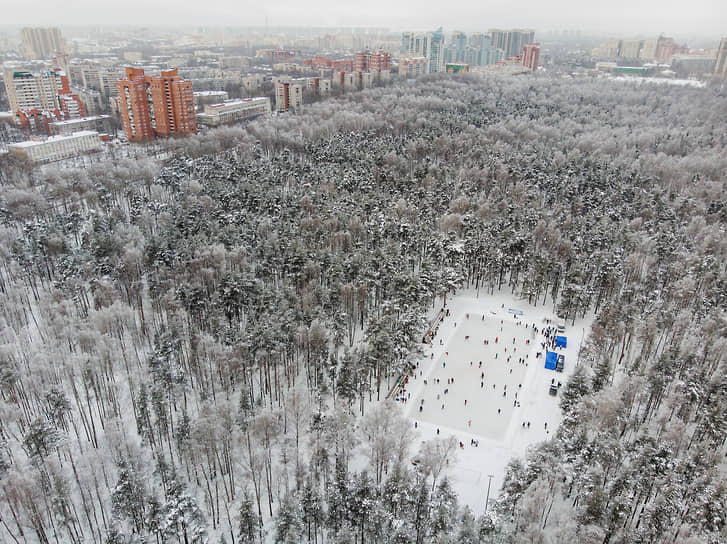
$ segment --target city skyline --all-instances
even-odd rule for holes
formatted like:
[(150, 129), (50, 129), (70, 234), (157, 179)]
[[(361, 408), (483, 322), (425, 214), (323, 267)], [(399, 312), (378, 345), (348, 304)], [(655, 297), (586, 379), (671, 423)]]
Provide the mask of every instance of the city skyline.
[(696, 0), (689, 5), (689, 9), (652, 0), (637, 3), (620, 0), (601, 5), (592, 5), (585, 9), (576, 0), (556, 0), (545, 5), (535, 0), (523, 0), (516, 10), (502, 0), (497, 0), (484, 4), (461, 2), (445, 6), (426, 0), (389, 3), (379, 0), (363, 5), (341, 5), (331, 0), (320, 0), (310, 5), (283, 0), (272, 5), (224, 0), (215, 0), (204, 4), (175, 2), (164, 0), (151, 4), (140, 0), (129, 0), (121, 4), (100, 4), (87, 0), (75, 1), (73, 10), (47, 0), (32, 0), (7, 6), (3, 10), (3, 20), (6, 25), (36, 26), (41, 25), (113, 25), (182, 26), (364, 26), (385, 27), (393, 30), (435, 28), (442, 26), (449, 30), (473, 31), (485, 27), (533, 27), (541, 29), (579, 29), (585, 32), (618, 33), (647, 33), (721, 35), (727, 27), (727, 6), (722, 0)]

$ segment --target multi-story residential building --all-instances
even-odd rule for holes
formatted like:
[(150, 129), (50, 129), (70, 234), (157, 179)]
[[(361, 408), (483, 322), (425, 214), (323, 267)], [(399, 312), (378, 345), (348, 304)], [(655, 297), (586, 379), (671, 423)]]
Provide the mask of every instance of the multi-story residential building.
[(16, 123), (26, 131), (50, 134), (48, 124), (55, 121), (81, 117), (85, 115), (84, 104), (77, 94), (71, 92), (65, 72), (58, 70), (46, 70), (41, 72), (33, 73), (25, 71), (5, 71), (4, 80), (10, 104)]
[(70, 64), (68, 73), (71, 83), (82, 87), (99, 91), (101, 90), (99, 72), (100, 66), (94, 63), (82, 63), (75, 62)]
[(359, 89), (365, 89), (370, 88), (373, 84), (374, 78), (374, 74), (370, 72), (354, 72), (357, 77), (357, 85)]
[(82, 63), (71, 63), (69, 69), (70, 80), (72, 84), (88, 89), (96, 90), (106, 97), (115, 95), (117, 91), (116, 81), (124, 76), (123, 72), (114, 67), (105, 67), (92, 62), (86, 62)]
[(477, 66), (486, 65), (495, 62), (491, 62), (491, 36), (480, 33), (474, 33), (468, 37), (467, 44), (464, 49), (464, 58), (463, 62), (471, 66)]
[(358, 77), (357, 72), (333, 72), (332, 83), (333, 87), (341, 88), (344, 92), (355, 90), (358, 86)]
[(68, 54), (63, 51), (57, 51), (53, 56), (51, 60), (52, 66), (57, 69), (59, 69), (69, 75), (70, 57)]
[(286, 62), (288, 63), (276, 63), (272, 65), (273, 71), (278, 72), (295, 74), (300, 72), (308, 68), (296, 63)]
[(4, 71), (4, 81), (10, 104), (11, 111), (15, 112), (24, 109), (60, 110), (58, 95), (70, 92), (68, 79), (65, 73), (59, 70), (47, 70), (34, 73), (26, 71)]
[(402, 32), (401, 43), (399, 50), (400, 54), (409, 54), (411, 46), (414, 34), (413, 32)]
[(81, 99), (76, 95), (69, 92), (67, 93), (58, 94), (60, 109), (63, 113), (63, 119), (74, 119), (86, 116), (86, 114), (84, 106)]
[(49, 123), (50, 133), (53, 135), (70, 135), (82, 131), (95, 131), (99, 133), (103, 133), (110, 134), (113, 130), (112, 119), (110, 115), (99, 115), (59, 121)]
[(230, 101), (217, 104), (212, 104), (205, 106), (204, 112), (197, 115), (197, 119), (198, 123), (210, 126), (215, 126), (250, 119), (262, 115), (269, 115), (271, 111), (270, 99), (266, 97), (256, 97)]
[(540, 43), (531, 43), (524, 46), (521, 58), (521, 61), (523, 65), (532, 71), (536, 71), (539, 63), (540, 47)]
[(275, 84), (275, 94), (276, 110), (280, 113), (295, 110), (303, 104), (303, 86), (299, 84), (293, 84), (292, 82), (280, 81)]
[(49, 162), (72, 157), (88, 151), (100, 149), (103, 145), (99, 133), (92, 131), (82, 131), (69, 135), (52, 136), (43, 141), (30, 141), (8, 144), (8, 151), (27, 160), (37, 163)]
[(444, 61), (444, 36), (441, 26), (438, 30), (430, 34), (430, 44), (427, 57), (428, 59), (428, 73), (434, 73), (442, 72), (445, 70)]
[(154, 75), (148, 78), (151, 93), (153, 114), (152, 125), (157, 135), (187, 134), (196, 133), (196, 127), (192, 81), (184, 80), (179, 77), (177, 69), (160, 72), (159, 76)]
[(36, 134), (47, 135), (51, 133), (50, 126), (51, 123), (62, 120), (62, 115), (59, 109), (49, 110), (33, 108), (34, 109), (23, 109), (19, 110), (14, 113), (14, 121), (23, 131)]
[(400, 57), (398, 68), (400, 77), (411, 79), (413, 79), (427, 73), (427, 69), (428, 59), (424, 57)]
[(715, 65), (713, 75), (718, 78), (725, 79), (727, 78), (727, 37), (722, 38), (717, 52)]
[(680, 77), (699, 77), (699, 78), (713, 74), (716, 66), (716, 58), (712, 54), (674, 54), (671, 58), (670, 69)]
[(298, 55), (298, 51), (282, 49), (261, 49), (256, 51), (255, 56), (257, 58), (263, 58), (272, 64), (282, 62), (292, 62)]
[(229, 99), (229, 94), (225, 91), (198, 91), (193, 93), (195, 107), (197, 111), (202, 111), (206, 105), (217, 104), (221, 104)]
[(72, 86), (71, 87), (71, 92), (76, 95), (83, 105), (84, 110), (86, 115), (96, 115), (102, 113), (106, 108), (106, 100), (99, 91)]
[(618, 56), (625, 59), (636, 59), (640, 57), (643, 44), (643, 40), (622, 40), (620, 44)]
[(674, 54), (689, 54), (689, 49), (685, 46), (679, 46), (672, 37), (659, 36), (657, 43), (656, 61), (664, 63), (669, 62), (671, 58)]
[(264, 84), (264, 76), (261, 74), (251, 74), (241, 78), (241, 87), (245, 93), (249, 95), (258, 90), (262, 88)]
[(639, 58), (646, 61), (652, 61), (656, 60), (657, 48), (658, 40), (654, 39), (643, 40), (643, 42), (640, 53)]
[(361, 72), (369, 72), (377, 74), (384, 70), (390, 71), (392, 66), (392, 54), (384, 51), (376, 51), (364, 50), (356, 53), (354, 71)]
[(118, 112), (127, 140), (134, 142), (152, 139), (155, 135), (152, 127), (150, 105), (151, 97), (147, 97), (147, 84), (144, 74), (144, 70), (128, 67), (126, 71), (126, 79), (117, 81), (118, 95)]
[(223, 56), (219, 58), (219, 65), (221, 69), (226, 70), (234, 69), (239, 70), (246, 70), (250, 69), (252, 60), (250, 57), (242, 56)]
[(468, 43), (467, 35), (463, 32), (459, 31), (455, 31), (452, 33), (451, 46), (451, 51), (452, 49), (454, 59), (452, 60), (456, 63), (465, 63), (465, 54)]
[(300, 85), (304, 90), (309, 91), (316, 96), (325, 96), (331, 93), (331, 80), (325, 78), (315, 77), (308, 77), (288, 79), (284, 80), (293, 84)]
[(406, 32), (402, 34), (402, 56), (409, 58), (423, 57), (427, 59), (427, 63), (426, 67), (427, 73), (435, 73), (444, 71), (445, 58), (444, 43), (444, 36), (441, 26), (437, 31), (425, 33), (410, 33)]
[(498, 49), (502, 49), (506, 58), (514, 57), (520, 55), (525, 44), (534, 42), (535, 31), (531, 29), (514, 29), (510, 30), (492, 29), (489, 31), (492, 41), (492, 47)]
[(330, 59), (325, 57), (317, 56), (312, 59), (304, 59), (302, 63), (304, 67), (309, 67), (316, 70), (323, 69), (329, 69), (340, 72), (342, 71), (347, 72), (354, 71), (355, 65), (355, 59)]
[(591, 54), (593, 57), (600, 58), (612, 59), (617, 58), (619, 54), (620, 44), (620, 40), (612, 39), (606, 42), (598, 47), (592, 49)]
[(142, 141), (158, 135), (164, 135), (196, 133), (196, 128), (192, 82), (179, 77), (177, 69), (162, 71), (160, 75), (145, 76), (143, 69), (126, 67), (126, 78), (117, 82), (119, 97), (118, 101), (119, 113), (127, 139), (131, 141)]
[(22, 52), (25, 59), (32, 59), (47, 58), (52, 56), (58, 52), (65, 52), (67, 47), (59, 28), (24, 28), (21, 30)]
[(327, 96), (331, 91), (331, 79), (314, 78), (318, 81), (317, 86), (317, 94), (320, 96)]
[(614, 59), (618, 58), (631, 59), (639, 59), (661, 63), (668, 63), (673, 54), (688, 54), (690, 50), (685, 46), (680, 46), (671, 38), (662, 36), (655, 40), (624, 40), (612, 39), (591, 50), (591, 56), (602, 59)]

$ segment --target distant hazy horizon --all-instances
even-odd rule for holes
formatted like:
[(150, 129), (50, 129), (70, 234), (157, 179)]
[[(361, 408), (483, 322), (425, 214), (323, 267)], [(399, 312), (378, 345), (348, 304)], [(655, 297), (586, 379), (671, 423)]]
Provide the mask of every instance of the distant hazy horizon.
[(535, 0), (521, 0), (514, 5), (504, 0), (494, 0), (484, 3), (463, 0), (445, 4), (431, 0), (388, 2), (384, 0), (371, 0), (364, 4), (340, 4), (333, 0), (318, 0), (311, 2), (280, 0), (272, 4), (230, 0), (211, 0), (204, 2), (184, 2), (180, 0), (160, 0), (153, 2), (139, 0), (105, 3), (89, 0), (74, 0), (72, 10), (68, 4), (41, 0), (29, 0), (5, 5), (1, 12), (3, 24), (29, 26), (109, 26), (116, 25), (161, 26), (222, 26), (245, 27), (255, 26), (382, 27), (393, 30), (436, 28), (442, 25), (446, 30), (479, 31), (500, 27), (529, 27), (537, 30), (580, 29), (583, 33), (692, 36), (727, 36), (727, 2), (723, 0), (693, 0), (685, 6), (658, 0), (613, 0), (607, 3), (585, 6), (578, 0), (556, 0), (545, 3)]

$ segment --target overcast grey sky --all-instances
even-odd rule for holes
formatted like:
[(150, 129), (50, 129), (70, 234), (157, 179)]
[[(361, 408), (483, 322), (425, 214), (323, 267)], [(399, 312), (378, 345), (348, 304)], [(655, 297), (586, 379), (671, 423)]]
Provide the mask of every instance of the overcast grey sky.
[(285, 25), (338, 26), (380, 26), (398, 30), (403, 28), (422, 29), (443, 25), (446, 31), (457, 29), (466, 31), (485, 30), (491, 27), (531, 27), (537, 30), (556, 29), (577, 29), (605, 34), (619, 33), (685, 35), (727, 35), (727, 0), (457, 0), (448, 2), (441, 0), (308, 0), (274, 0), (264, 1), (242, 0), (0, 0), (0, 21), (6, 24), (32, 25), (125, 24), (156, 26), (160, 24), (254, 26), (268, 24), (272, 26)]

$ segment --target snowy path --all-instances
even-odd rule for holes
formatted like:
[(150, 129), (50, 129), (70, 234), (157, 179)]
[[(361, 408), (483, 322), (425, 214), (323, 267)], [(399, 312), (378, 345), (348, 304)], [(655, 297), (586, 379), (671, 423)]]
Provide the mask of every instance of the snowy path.
[[(577, 320), (574, 326), (567, 326), (568, 347), (558, 351), (566, 356), (565, 371), (561, 373), (544, 369), (543, 328), (553, 325), (552, 305), (532, 307), (509, 296), (497, 295), (482, 295), (477, 299), (475, 293), (465, 293), (451, 299), (448, 304), (450, 315), (441, 322), (438, 332), (416, 371), (416, 378), (410, 380), (406, 390), (407, 403), (402, 406), (406, 415), (417, 424), (421, 441), (437, 436), (437, 428), (442, 438), (452, 435), (465, 445), (450, 463), (448, 474), (462, 502), (480, 513), (484, 507), (489, 475), (493, 475), (490, 498), (495, 498), (503, 482), (506, 464), (511, 458), (524, 455), (530, 445), (548, 439), (560, 423), (559, 397), (550, 396), (548, 391), (552, 380), (564, 383), (575, 367), (579, 345), (593, 318)], [(510, 308), (524, 311), (521, 317), (508, 312)], [(538, 351), (543, 352), (540, 358), (535, 358)], [(473, 440), (479, 442), (478, 446), (471, 445)], [(533, 325), (540, 330), (534, 334)]]

